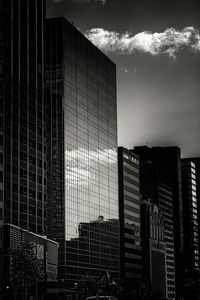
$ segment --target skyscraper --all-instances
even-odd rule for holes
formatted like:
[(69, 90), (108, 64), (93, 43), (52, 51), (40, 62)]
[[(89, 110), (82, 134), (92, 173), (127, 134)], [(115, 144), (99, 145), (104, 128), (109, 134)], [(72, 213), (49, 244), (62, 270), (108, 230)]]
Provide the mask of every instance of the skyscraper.
[(194, 158), (194, 160), (191, 158), (185, 158), (187, 159), (182, 159), (181, 163), (182, 175), (182, 183), (183, 205), (183, 217), (184, 239), (184, 269), (188, 271), (199, 270), (200, 266), (200, 260), (199, 243), (200, 245), (199, 236), (200, 221), (199, 214), (199, 196), (198, 192), (199, 187), (198, 186), (200, 181), (198, 172), (200, 168), (199, 169), (200, 164), (200, 160)]
[(5, 84), (4, 119), (4, 172), (4, 222), (13, 224), (28, 230), (39, 233), (44, 233), (45, 229), (46, 207), (46, 135), (44, 87), (44, 67), (43, 28), (45, 12), (44, 1), (4, 1), (4, 59), (5, 67), (4, 80)]
[(2, 236), (2, 225), (9, 223), (29, 231), (41, 234), (44, 234), (46, 229), (46, 121), (44, 91), (44, 33), (45, 1), (37, 0), (32, 0), (28, 1), (24, 0), (8, 0), (4, 1), (0, 1), (0, 249), (2, 246), (2, 240), (6, 240), (7, 236)]
[[(159, 171), (157, 163), (151, 161), (151, 160), (140, 157), (140, 187), (142, 199), (152, 205), (156, 204), (159, 210), (159, 213), (162, 214), (163, 222), (164, 237), (161, 243), (165, 242), (165, 249), (166, 253), (164, 270), (162, 272), (166, 274), (165, 278), (166, 282), (165, 286), (166, 292), (165, 292), (167, 299), (175, 299), (175, 273), (174, 250), (174, 240), (173, 217), (173, 203), (172, 192), (171, 188), (167, 185), (162, 183), (159, 179)], [(143, 214), (148, 214), (148, 208), (144, 206), (142, 210), (142, 220), (146, 217)], [(143, 262), (148, 265), (148, 260)], [(148, 233), (148, 229), (146, 229), (147, 235)], [(148, 282), (148, 277), (145, 281)], [(149, 224), (145, 225), (145, 221), (143, 227)], [(148, 242), (147, 240), (147, 248), (148, 246)], [(146, 247), (146, 245), (143, 246)]]
[(158, 206), (148, 201), (143, 200), (141, 206), (141, 230), (142, 246), (142, 250), (144, 275), (144, 281), (146, 288), (146, 292), (147, 298), (151, 297), (151, 294), (153, 298), (159, 295), (164, 298), (166, 298), (166, 250), (164, 238), (164, 221), (161, 210), (159, 212)]
[[(46, 65), (48, 117), (48, 164), (50, 172), (48, 176), (48, 201), (50, 205), (48, 215), (51, 223), (48, 232), (49, 238), (55, 238), (60, 244), (59, 261), (60, 265), (59, 278), (71, 284), (86, 276), (97, 278), (105, 268), (114, 278), (119, 279), (119, 235), (118, 212), (118, 185), (117, 162), (117, 124), (116, 101), (116, 75), (115, 64), (86, 39), (75, 27), (63, 18), (47, 19), (46, 26), (47, 30), (46, 49), (47, 58)], [(105, 247), (103, 240), (108, 242), (109, 246)], [(83, 242), (85, 238), (85, 249)]]
[[(153, 176), (148, 177), (150, 181), (148, 187), (143, 178), (145, 188), (142, 192), (146, 197), (150, 192), (150, 198), (154, 199), (159, 207), (162, 207), (165, 223), (167, 220), (167, 225), (170, 225), (169, 230), (165, 229), (167, 232), (167, 238), (166, 249), (169, 267), (167, 267), (169, 272), (168, 276), (168, 294), (172, 299), (175, 295), (175, 281), (176, 283), (177, 296), (179, 297), (183, 284), (183, 222), (182, 199), (181, 176), (181, 168), (180, 149), (177, 147), (154, 147), (150, 148), (146, 146), (139, 147), (135, 147), (134, 152), (139, 155), (141, 160), (147, 162), (148, 160), (153, 164), (149, 171)], [(173, 279), (174, 268), (175, 264), (175, 280)], [(167, 219), (171, 220), (172, 217), (173, 222), (168, 223)], [(147, 171), (145, 172), (145, 165), (144, 167), (144, 175), (147, 175)], [(154, 184), (157, 180), (157, 186)], [(152, 186), (151, 182), (154, 182)], [(142, 183), (141, 185), (141, 191), (142, 189)], [(172, 260), (174, 255), (174, 261)], [(175, 237), (173, 241), (173, 236)]]
[(162, 213), (164, 224), (164, 238), (166, 250), (166, 298), (169, 299), (175, 299), (175, 292), (176, 288), (175, 281), (175, 267), (174, 246), (174, 240), (173, 215), (173, 200), (172, 191), (170, 187), (161, 183), (159, 183), (158, 188), (158, 204), (159, 208)]
[(139, 159), (136, 154), (120, 146), (118, 149), (119, 195), (119, 205), (120, 227), (120, 260), (122, 284), (124, 288), (124, 293), (131, 293), (132, 296), (140, 293), (141, 284), (143, 275), (142, 262), (141, 236), (140, 233), (141, 229), (140, 214), (140, 194), (139, 171)]
[(3, 10), (4, 17), (2, 27), (4, 31), (3, 36), (4, 52), (4, 69), (3, 76), (5, 97), (3, 103), (4, 127), (3, 137), (0, 139), (4, 141), (4, 170), (3, 183), (4, 191), (3, 195), (4, 205), (3, 217), (5, 223), (11, 223), (32, 231), (42, 233), (45, 229), (45, 192), (46, 178), (45, 169), (46, 161), (45, 120), (44, 109), (45, 105), (44, 96), (44, 75), (43, 42), (43, 26), (45, 10), (44, 1), (4, 1)]

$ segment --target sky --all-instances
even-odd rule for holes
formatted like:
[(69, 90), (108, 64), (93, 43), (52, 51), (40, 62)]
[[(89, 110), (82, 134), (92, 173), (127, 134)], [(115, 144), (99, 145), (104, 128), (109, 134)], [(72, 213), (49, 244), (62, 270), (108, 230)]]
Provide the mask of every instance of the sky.
[(117, 95), (118, 117), (118, 145), (129, 148), (140, 145), (157, 146), (179, 146), (183, 157), (200, 156), (200, 12), (200, 0), (164, 0), (84, 0), (47, 0), (47, 17), (64, 16), (69, 21), (112, 60), (116, 63), (117, 71)]

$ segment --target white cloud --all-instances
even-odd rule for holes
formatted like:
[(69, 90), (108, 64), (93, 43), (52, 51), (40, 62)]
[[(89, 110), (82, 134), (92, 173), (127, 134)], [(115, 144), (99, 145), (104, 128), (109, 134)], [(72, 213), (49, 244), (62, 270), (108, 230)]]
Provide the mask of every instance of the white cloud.
[(171, 57), (175, 57), (177, 52), (184, 48), (189, 48), (200, 52), (200, 31), (191, 26), (190, 27), (186, 27), (181, 30), (177, 30), (173, 28), (169, 28), (162, 32), (151, 32), (145, 31), (132, 35), (130, 31), (123, 34), (118, 33), (114, 31), (108, 31), (101, 28), (94, 28), (86, 32), (86, 37), (94, 44), (98, 47), (108, 52), (115, 52), (121, 54), (132, 54), (136, 51), (144, 52), (153, 55), (166, 54)]

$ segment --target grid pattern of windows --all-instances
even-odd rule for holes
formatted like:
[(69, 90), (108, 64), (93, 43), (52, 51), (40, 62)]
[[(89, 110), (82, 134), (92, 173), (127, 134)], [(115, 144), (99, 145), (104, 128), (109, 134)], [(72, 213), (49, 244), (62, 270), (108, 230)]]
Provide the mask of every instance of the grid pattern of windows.
[(162, 212), (162, 214), (164, 221), (164, 238), (166, 246), (166, 282), (167, 296), (170, 300), (170, 298), (175, 298), (175, 275), (174, 254), (174, 240), (173, 219), (173, 214), (172, 193), (171, 188), (163, 184), (159, 183), (158, 190), (158, 199), (159, 207)]
[[(46, 171), (43, 166), (46, 161), (45, 146), (46, 148), (46, 140), (44, 134), (46, 125), (44, 117), (45, 103), (44, 97), (43, 38), (43, 25), (45, 10), (44, 1), (38, 0), (32, 0), (28, 1), (22, 0), (9, 1), (4, 1), (5, 8), (4, 12), (6, 21), (4, 25), (5, 39), (5, 96), (4, 108), (5, 124), (5, 153), (4, 196), (5, 205), (4, 218), (5, 222), (11, 223), (34, 232), (45, 233), (45, 220), (43, 217), (45, 210), (44, 198), (46, 193)], [(40, 192), (42, 197), (37, 197)], [(38, 162), (39, 158), (41, 162), (40, 166)], [(41, 209), (42, 213), (38, 213)]]
[[(141, 248), (140, 225), (140, 196), (139, 173), (139, 159), (137, 155), (130, 151), (124, 148), (120, 147), (118, 149), (119, 194), (119, 204), (120, 226), (120, 246), (121, 274), (121, 278), (123, 278), (123, 282), (124, 288), (133, 288), (137, 289), (136, 286), (140, 287), (139, 286), (139, 282), (141, 281), (143, 272), (142, 267), (142, 252)], [(128, 255), (132, 255), (131, 257)]]
[(185, 269), (192, 270), (196, 269), (199, 270), (200, 266), (199, 242), (199, 224), (198, 211), (197, 186), (196, 167), (194, 163), (189, 159), (183, 159), (181, 164), (182, 176), (182, 184), (183, 206), (183, 211), (184, 217), (183, 221), (184, 235), (184, 265)]
[[(55, 165), (51, 165), (52, 169), (50, 182), (51, 187), (58, 181), (59, 189), (55, 187), (55, 194), (51, 196), (52, 209), (59, 200), (57, 196), (60, 195), (60, 208), (54, 212), (50, 209), (49, 215), (54, 216), (54, 220), (58, 220), (58, 215), (62, 216), (59, 225), (62, 229), (64, 224), (65, 236), (63, 237), (55, 231), (57, 240), (65, 239), (67, 243), (60, 248), (60, 264), (63, 268), (60, 275), (69, 282), (76, 282), (83, 276), (88, 275), (97, 279), (103, 270), (108, 270), (117, 281), (119, 277), (119, 240), (118, 207), (117, 137), (115, 65), (63, 18), (47, 20), (47, 83), (48, 103), (51, 108), (57, 102), (56, 114), (61, 109), (62, 114), (59, 119), (63, 126), (59, 126), (57, 116), (52, 113), (51, 128), (51, 143), (61, 135), (61, 148), (57, 150), (55, 144)], [(60, 160), (64, 164), (63, 175), (56, 171)], [(53, 159), (53, 153), (49, 157)], [(52, 226), (59, 226), (54, 223)]]

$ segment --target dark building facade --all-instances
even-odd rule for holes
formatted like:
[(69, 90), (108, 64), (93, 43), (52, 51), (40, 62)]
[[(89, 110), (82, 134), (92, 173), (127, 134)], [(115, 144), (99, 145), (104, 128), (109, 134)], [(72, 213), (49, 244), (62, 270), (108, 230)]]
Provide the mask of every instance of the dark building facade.
[(166, 250), (164, 238), (164, 220), (162, 214), (159, 210), (157, 205), (152, 203), (148, 201), (143, 200), (141, 204), (141, 229), (142, 247), (143, 271), (143, 275), (145, 286), (145, 292), (147, 299), (151, 297), (162, 297), (166, 298)]
[(142, 258), (141, 239), (140, 232), (141, 228), (140, 215), (140, 194), (139, 171), (139, 159), (137, 155), (130, 151), (122, 147), (118, 147), (118, 155), (119, 201), (120, 230), (120, 258), (121, 274), (122, 284), (124, 289), (124, 293), (132, 293), (132, 296), (140, 293), (139, 289), (141, 288), (142, 284), (143, 271), (142, 268)]
[(39, 234), (44, 234), (46, 229), (46, 121), (44, 91), (44, 32), (45, 2), (40, 0), (34, 0), (27, 1), (23, 0), (7, 1), (0, 1), (0, 249), (2, 245), (2, 229), (3, 223), (8, 223)]
[[(48, 215), (51, 222), (48, 233), (51, 238), (55, 238), (61, 245), (59, 252), (59, 278), (65, 280), (69, 285), (74, 283), (84, 276), (88, 276), (98, 279), (101, 273), (99, 257), (103, 248), (103, 240), (110, 241), (110, 247), (103, 253), (108, 272), (117, 280), (119, 280), (119, 235), (118, 212), (118, 185), (117, 162), (117, 125), (116, 102), (116, 74), (115, 65), (93, 45), (71, 24), (63, 18), (47, 19), (46, 26), (47, 30), (46, 47), (47, 58), (46, 63), (47, 69), (46, 73), (47, 85), (47, 102), (50, 113), (48, 123), (48, 149), (52, 149), (47, 154), (51, 172), (48, 175), (48, 191), (50, 191), (48, 201), (50, 205)], [(99, 228), (92, 225), (100, 218), (104, 220), (106, 226), (102, 227), (102, 242), (99, 241)], [(81, 224), (81, 235), (86, 237), (85, 246), (87, 250), (83, 254), (82, 243), (73, 242), (79, 238), (80, 225)], [(87, 237), (92, 237), (89, 243)]]
[(5, 16), (4, 29), (4, 60), (5, 66), (4, 80), (5, 84), (4, 111), (4, 154), (4, 222), (13, 224), (31, 231), (41, 233), (45, 232), (46, 204), (46, 138), (44, 86), (44, 65), (43, 32), (45, 10), (44, 1), (20, 1), (4, 1), (4, 12)]
[(180, 149), (176, 147), (156, 147), (150, 148), (145, 146), (143, 147), (135, 147), (134, 150), (140, 157), (140, 172), (141, 192), (142, 198), (156, 204), (162, 213), (164, 221), (164, 238), (166, 245), (166, 297), (173, 300), (176, 296), (176, 282), (179, 292), (183, 285), (182, 261), (183, 257), (183, 238), (182, 215), (182, 200), (180, 158)]
[(57, 277), (58, 261), (58, 243), (54, 241), (47, 239), (46, 236), (42, 236), (21, 228), (17, 226), (10, 224), (4, 224), (3, 227), (4, 242), (3, 249), (5, 259), (4, 262), (4, 278), (7, 282), (7, 285), (10, 285), (9, 280), (10, 263), (9, 252), (17, 249), (21, 244), (23, 242), (27, 241), (32, 243), (35, 254), (38, 261), (38, 265), (40, 270), (40, 276), (37, 281), (43, 281), (45, 276), (47, 281), (56, 281)]

